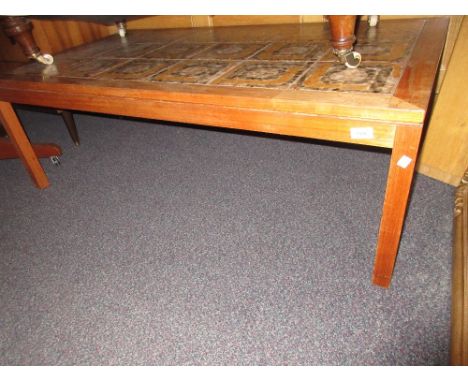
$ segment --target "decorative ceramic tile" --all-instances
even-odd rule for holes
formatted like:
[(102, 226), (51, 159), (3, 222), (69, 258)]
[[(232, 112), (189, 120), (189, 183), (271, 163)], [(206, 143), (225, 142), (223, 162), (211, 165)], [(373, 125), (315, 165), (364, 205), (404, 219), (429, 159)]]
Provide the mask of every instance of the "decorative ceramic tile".
[(122, 44), (119, 46), (110, 50), (103, 52), (99, 57), (114, 58), (138, 58), (144, 55), (161, 48), (164, 44), (158, 43), (133, 43), (129, 44)]
[[(408, 58), (411, 50), (411, 43), (407, 42), (399, 42), (395, 43), (363, 44), (355, 44), (354, 50), (361, 54), (363, 62), (371, 61), (399, 62)], [(336, 56), (332, 53), (330, 49), (327, 55), (321, 60), (326, 61), (336, 61)]]
[(216, 61), (189, 60), (185, 61), (182, 61), (177, 64), (150, 78), (151, 81), (184, 83), (199, 84), (206, 84), (225, 71), (228, 67), (232, 65), (233, 63), (229, 61)]
[(388, 20), (384, 23), (380, 23), (377, 27), (368, 27), (365, 23), (361, 23), (356, 35), (358, 43), (374, 43), (393, 42), (404, 41), (408, 42), (413, 41), (417, 38), (425, 23), (425, 20), (415, 19), (410, 20)]
[(339, 63), (319, 63), (313, 67), (311, 72), (297, 85), (302, 89), (318, 90), (337, 91), (349, 91), (379, 93), (392, 93), (400, 77), (401, 71), (401, 67), (397, 64), (384, 64), (362, 63), (357, 69), (350, 69)]
[(102, 79), (134, 80), (144, 80), (150, 76), (158, 73), (165, 68), (166, 68), (174, 63), (173, 61), (138, 59), (133, 59), (133, 60), (125, 62), (101, 73), (97, 78)]
[(245, 62), (235, 68), (213, 82), (213, 84), (233, 86), (257, 87), (278, 88), (285, 88), (290, 86), (304, 72), (307, 67), (307, 63), (275, 62)]
[(144, 58), (149, 58), (172, 59), (184, 59), (189, 58), (198, 53), (210, 47), (210, 44), (197, 44), (189, 43), (177, 42), (172, 44), (167, 45), (162, 48), (152, 52), (144, 55)]
[(64, 52), (59, 55), (63, 58), (68, 58), (72, 59), (81, 58), (99, 58), (102, 54), (111, 49), (118, 49), (121, 45), (121, 41), (114, 38), (107, 38), (105, 39), (71, 49)]
[(318, 42), (314, 43), (302, 43), (281, 42), (275, 43), (263, 50), (253, 57), (253, 59), (263, 60), (300, 61), (318, 60), (326, 51), (324, 44)]
[(236, 43), (219, 43), (221, 44), (216, 44), (192, 57), (192, 58), (197, 59), (223, 59), (234, 60), (245, 59), (251, 56), (266, 46), (266, 44)]
[(184, 36), (189, 34), (193, 32), (189, 29), (136, 29), (128, 30), (125, 40), (129, 43), (146, 43), (155, 42), (162, 43), (166, 44), (177, 40), (183, 36)]
[(290, 42), (295, 42), (328, 41), (329, 37), (329, 33), (322, 23), (305, 23), (303, 24), (286, 24), (266, 25), (227, 26), (223, 27), (207, 28), (193, 28), (187, 35), (183, 36), (183, 40), (187, 42), (200, 43), (204, 42), (221, 43), (242, 43), (249, 42), (253, 43)]
[[(25, 75), (29, 74), (36, 75), (42, 75), (46, 66), (37, 62), (31, 62), (14, 69), (11, 72), (16, 75)], [(56, 65), (52, 65), (50, 66), (54, 66)]]
[(55, 76), (65, 77), (69, 77), (88, 78), (94, 77), (106, 70), (122, 62), (121, 60), (103, 59), (96, 59), (92, 60), (88, 59), (79, 59), (81, 60), (71, 61), (64, 60), (57, 63), (49, 66), (49, 69), (56, 69)]

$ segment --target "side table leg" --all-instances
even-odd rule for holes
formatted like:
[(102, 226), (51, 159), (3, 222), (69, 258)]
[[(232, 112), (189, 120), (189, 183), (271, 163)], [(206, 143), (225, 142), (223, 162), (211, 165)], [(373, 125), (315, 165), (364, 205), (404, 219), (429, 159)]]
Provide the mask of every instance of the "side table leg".
[(420, 126), (414, 126), (400, 125), (396, 130), (387, 181), (387, 184), (377, 245), (377, 250), (374, 267), (373, 276), (373, 283), (378, 286), (389, 287), (397, 254), (404, 222), (414, 171), (422, 130)]
[(358, 67), (361, 61), (361, 55), (357, 52), (353, 52), (353, 45), (356, 40), (355, 34), (356, 20), (356, 16), (328, 16), (330, 26), (331, 40), (331, 45), (332, 45), (334, 54), (338, 57), (339, 61), (350, 68), (354, 68)]
[(43, 189), (49, 187), (49, 181), (44, 171), (18, 118), (11, 104), (0, 100), (0, 121), (3, 125), (11, 141), (17, 149), (18, 154), (25, 166), (37, 187)]

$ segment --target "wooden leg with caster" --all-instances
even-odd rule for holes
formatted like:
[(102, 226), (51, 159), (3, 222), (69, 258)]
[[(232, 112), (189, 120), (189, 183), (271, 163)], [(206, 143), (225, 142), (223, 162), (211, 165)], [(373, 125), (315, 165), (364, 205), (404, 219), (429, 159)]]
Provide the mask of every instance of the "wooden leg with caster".
[(33, 35), (32, 34), (32, 23), (28, 18), (20, 16), (0, 16), (0, 26), (8, 37), (18, 44), (22, 49), (24, 54), (28, 57), (46, 65), (51, 65), (54, 60), (50, 54), (42, 53), (37, 45)]
[(341, 16), (328, 16), (330, 26), (331, 42), (334, 54), (336, 55), (340, 62), (349, 68), (357, 68), (361, 61), (361, 55), (357, 52), (353, 51), (353, 45), (356, 40), (355, 33), (356, 22), (357, 16), (339, 15)]
[[(11, 104), (7, 102), (0, 101), (0, 121), (4, 127), (11, 141), (7, 143), (4, 139), (1, 147), (0, 145), (0, 152), (2, 149), (2, 145), (5, 151), (10, 150), (12, 146), (16, 151), (17, 156), (21, 159), (37, 187), (43, 189), (49, 187), (49, 181), (27, 136)], [(46, 150), (46, 154), (51, 153)], [(56, 155), (55, 153), (50, 156)]]
[(407, 207), (421, 135), (422, 127), (416, 126), (398, 126), (395, 134), (393, 151), (391, 157), (386, 190), (378, 239), (376, 255), (373, 274), (373, 284), (384, 287), (389, 287), (397, 254)]

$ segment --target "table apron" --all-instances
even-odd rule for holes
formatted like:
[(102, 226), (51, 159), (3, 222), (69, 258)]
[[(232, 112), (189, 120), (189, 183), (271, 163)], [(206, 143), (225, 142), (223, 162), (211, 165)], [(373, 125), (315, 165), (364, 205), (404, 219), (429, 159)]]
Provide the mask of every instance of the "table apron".
[[(397, 124), (393, 122), (386, 122), (355, 118), (348, 118), (310, 114), (247, 108), (235, 106), (225, 106), (206, 104), (120, 97), (99, 96), (75, 93), (63, 93), (6, 89), (0, 88), (0, 99), (7, 102), (61, 109), (117, 115), (193, 124), (252, 131), (307, 138), (335, 141), (390, 148), (392, 147)], [(418, 123), (414, 127), (421, 127)]]

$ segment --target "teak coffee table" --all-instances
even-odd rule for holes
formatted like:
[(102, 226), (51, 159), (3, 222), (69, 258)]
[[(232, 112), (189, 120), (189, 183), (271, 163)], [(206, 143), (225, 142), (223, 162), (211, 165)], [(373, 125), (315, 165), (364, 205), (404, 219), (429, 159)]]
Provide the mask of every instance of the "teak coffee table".
[(359, 68), (349, 69), (337, 61), (330, 48), (327, 24), (225, 27), (192, 29), (133, 31), (124, 39), (114, 36), (56, 55), (54, 64), (49, 66), (32, 62), (0, 76), (0, 116), (9, 136), (38, 188), (48, 187), (48, 180), (34, 151), (12, 107), (12, 103), (42, 106), (59, 109), (84, 111), (196, 124), (390, 148), (392, 152), (380, 227), (373, 276), (373, 284), (389, 287), (397, 253), (422, 132), (437, 73), (448, 25), (448, 18), (382, 21), (377, 27), (362, 26), (358, 29), (356, 50), (363, 56)]

